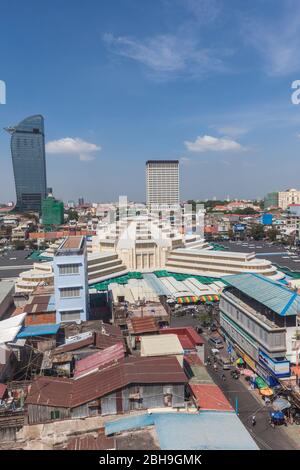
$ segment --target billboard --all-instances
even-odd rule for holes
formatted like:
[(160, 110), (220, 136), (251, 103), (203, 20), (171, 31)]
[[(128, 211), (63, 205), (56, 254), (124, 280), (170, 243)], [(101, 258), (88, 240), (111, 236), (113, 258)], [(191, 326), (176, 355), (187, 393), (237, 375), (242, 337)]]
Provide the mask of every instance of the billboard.
[(237, 232), (241, 232), (245, 230), (246, 229), (246, 225), (244, 224), (235, 224), (233, 227), (234, 231)]
[(273, 219), (273, 215), (269, 213), (266, 213), (262, 215), (261, 221), (263, 225), (272, 225)]

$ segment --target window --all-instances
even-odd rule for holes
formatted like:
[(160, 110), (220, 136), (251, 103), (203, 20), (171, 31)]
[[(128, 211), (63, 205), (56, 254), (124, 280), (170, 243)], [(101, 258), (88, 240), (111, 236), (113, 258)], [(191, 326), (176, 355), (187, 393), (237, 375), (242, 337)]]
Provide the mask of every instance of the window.
[(66, 288), (61, 288), (60, 291), (60, 297), (63, 298), (76, 297), (80, 297), (80, 287), (70, 287)]
[(78, 274), (79, 272), (79, 264), (68, 264), (64, 265), (60, 265), (59, 268), (59, 274), (61, 275)]
[(70, 310), (72, 311), (65, 312), (61, 312), (61, 320), (62, 322), (67, 321), (73, 321), (80, 320), (81, 316), (81, 311)]
[(51, 411), (51, 420), (59, 419), (60, 417), (60, 411), (58, 410), (53, 410), (55, 411)]

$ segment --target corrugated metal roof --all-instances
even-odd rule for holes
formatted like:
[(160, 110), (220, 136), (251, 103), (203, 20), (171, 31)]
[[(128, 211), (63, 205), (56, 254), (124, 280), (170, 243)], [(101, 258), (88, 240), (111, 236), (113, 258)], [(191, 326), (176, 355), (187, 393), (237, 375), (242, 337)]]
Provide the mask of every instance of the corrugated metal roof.
[(0, 383), (0, 399), (2, 399), (3, 398), (5, 393), (7, 389), (7, 385), (2, 383)]
[(17, 338), (23, 338), (35, 336), (52, 335), (56, 335), (60, 327), (60, 324), (41, 324), (39, 325), (34, 325), (26, 327), (25, 327), (21, 330), (17, 336)]
[(159, 329), (153, 317), (147, 316), (149, 317), (134, 317), (128, 320), (128, 329), (131, 334), (136, 334), (153, 332), (157, 332)]
[(95, 450), (93, 451), (100, 450), (115, 450), (115, 443), (114, 438), (110, 438), (104, 435), (100, 435), (96, 437), (90, 435), (82, 436), (69, 439), (66, 446), (63, 450)]
[(109, 364), (111, 364), (120, 360), (125, 357), (124, 344), (120, 342), (116, 344), (101, 351), (95, 353), (87, 357), (76, 362), (75, 367), (74, 378), (77, 379), (83, 376), (101, 369)]
[(300, 296), (296, 293), (283, 286), (282, 284), (274, 282), (262, 276), (255, 274), (246, 273), (244, 274), (227, 276), (223, 278), (229, 285), (234, 287), (250, 297), (261, 303), (281, 316), (296, 315), (300, 312)]
[(56, 349), (52, 351), (52, 354), (59, 354), (74, 351), (94, 344), (95, 339), (93, 333), (93, 335), (89, 337), (75, 342), (75, 341), (69, 344), (66, 344), (66, 343), (61, 346), (57, 347)]
[[(193, 327), (177, 327), (179, 328), (173, 327), (175, 328), (162, 328), (160, 331), (161, 334), (176, 334), (182, 344), (182, 340), (188, 347), (188, 345), (192, 348), (196, 346), (196, 345), (200, 345), (204, 344), (204, 340), (200, 337)], [(187, 349), (184, 347), (183, 345), (184, 349)]]
[(178, 383), (183, 384), (187, 382), (186, 376), (175, 357), (131, 357), (122, 360), (116, 364), (108, 368), (82, 377), (76, 380), (63, 378), (45, 377), (41, 376), (34, 380), (32, 384), (26, 400), (26, 404), (36, 404), (69, 408), (73, 408), (93, 400), (104, 396), (131, 384), (159, 384), (163, 383), (168, 384)]
[(216, 384), (190, 384), (191, 390), (194, 396), (198, 407), (204, 410), (233, 411), (233, 408), (230, 404), (221, 390)]

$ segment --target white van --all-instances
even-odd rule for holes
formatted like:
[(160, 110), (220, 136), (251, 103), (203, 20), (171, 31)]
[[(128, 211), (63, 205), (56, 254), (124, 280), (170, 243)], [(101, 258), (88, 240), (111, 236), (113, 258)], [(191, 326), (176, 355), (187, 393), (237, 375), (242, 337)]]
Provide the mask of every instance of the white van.
[(224, 347), (224, 345), (222, 339), (221, 339), (217, 337), (212, 337), (208, 340), (210, 341), (208, 342), (212, 344), (214, 348), (219, 349), (225, 348)]

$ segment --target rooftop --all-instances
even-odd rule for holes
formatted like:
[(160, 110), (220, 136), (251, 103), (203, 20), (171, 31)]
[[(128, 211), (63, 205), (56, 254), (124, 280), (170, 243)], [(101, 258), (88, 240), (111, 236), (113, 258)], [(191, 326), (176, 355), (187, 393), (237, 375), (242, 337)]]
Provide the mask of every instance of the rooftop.
[(106, 369), (89, 374), (79, 378), (77, 380), (71, 379), (39, 376), (32, 384), (26, 400), (26, 404), (32, 404), (50, 406), (57, 406), (67, 408), (73, 408), (109, 394), (131, 384), (172, 384), (174, 383), (183, 384), (187, 382), (186, 377), (180, 365), (175, 357), (149, 357), (130, 357), (122, 360)]
[(91, 355), (76, 362), (75, 369), (74, 378), (78, 379), (78, 378), (96, 371), (102, 369), (107, 366), (124, 358), (125, 353), (124, 348), (124, 343), (120, 342), (103, 350), (95, 353)]
[(213, 384), (190, 384), (190, 387), (193, 394), (198, 407), (203, 410), (229, 411), (233, 411), (232, 407), (221, 390), (217, 385)]
[(58, 249), (56, 253), (56, 257), (57, 256), (71, 255), (80, 254), (81, 251), (83, 246), (84, 238), (85, 237), (79, 236), (68, 236), (62, 243)]
[(105, 432), (107, 436), (125, 430), (131, 430), (153, 425), (155, 426), (161, 450), (258, 450), (256, 443), (238, 417), (235, 413), (226, 411), (203, 411), (198, 414), (176, 413), (154, 413), (150, 415), (139, 415), (108, 422), (105, 425)]
[(184, 351), (178, 338), (176, 334), (168, 334), (164, 335), (159, 335), (143, 336), (141, 339), (141, 356), (153, 356), (176, 355), (180, 355), (184, 353)]
[(283, 286), (282, 284), (274, 282), (264, 277), (257, 274), (252, 274), (247, 274), (233, 275), (224, 277), (224, 279), (230, 286), (234, 287), (255, 300), (264, 305), (276, 313), (281, 316), (297, 315), (300, 311), (300, 296), (296, 293)]
[(158, 332), (159, 329), (156, 323), (154, 318), (146, 316), (147, 317), (135, 317), (128, 320), (128, 328), (130, 333), (132, 334), (136, 334), (153, 332)]

